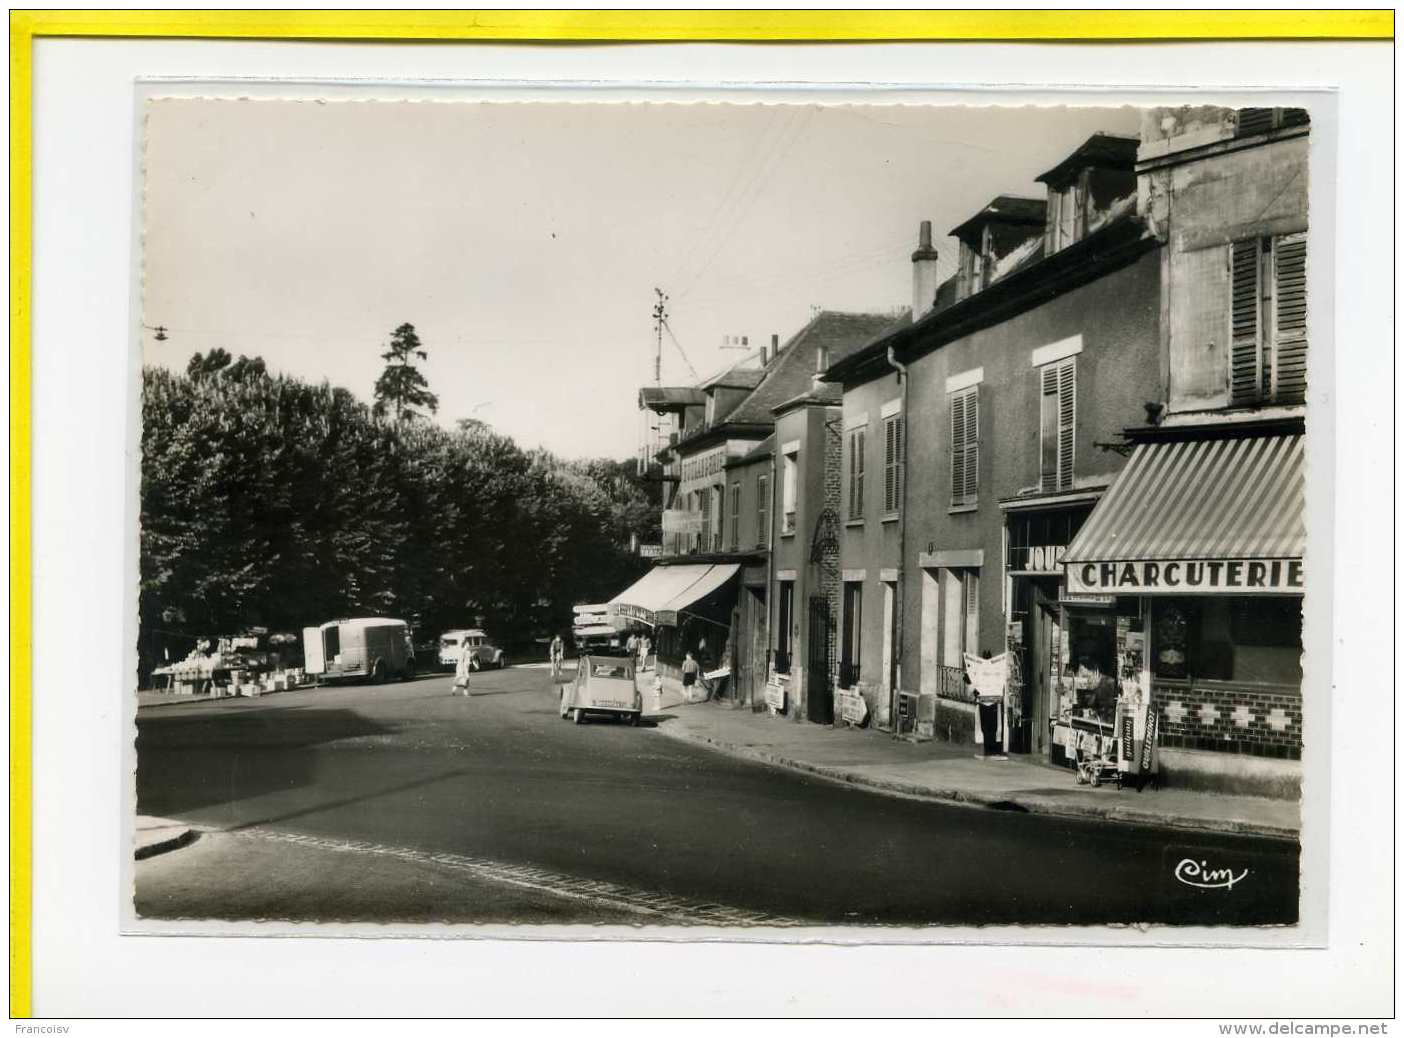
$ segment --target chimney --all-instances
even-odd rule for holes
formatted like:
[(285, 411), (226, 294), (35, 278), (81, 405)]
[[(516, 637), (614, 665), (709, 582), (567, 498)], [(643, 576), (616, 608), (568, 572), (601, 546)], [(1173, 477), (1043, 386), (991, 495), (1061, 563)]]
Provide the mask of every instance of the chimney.
[(932, 225), (930, 220), (923, 220), (920, 224), (918, 247), (911, 257), (913, 265), (912, 286), (912, 318), (915, 322), (934, 307), (938, 283), (937, 264), (938, 254), (932, 245)]
[(780, 338), (778, 333), (772, 333), (771, 338), (771, 356), (776, 357), (780, 351)]
[(815, 359), (815, 368), (812, 379), (813, 388), (817, 390), (823, 385), (823, 375), (829, 365), (827, 346), (820, 345), (816, 348)]

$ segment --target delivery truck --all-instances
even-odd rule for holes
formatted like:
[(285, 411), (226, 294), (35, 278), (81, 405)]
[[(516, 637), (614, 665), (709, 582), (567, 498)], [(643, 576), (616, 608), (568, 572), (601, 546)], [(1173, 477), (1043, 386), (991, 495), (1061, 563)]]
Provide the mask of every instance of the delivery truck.
[(415, 661), (408, 625), (403, 620), (371, 617), (335, 620), (303, 630), (305, 672), (319, 682), (364, 678), (379, 683), (394, 679), (407, 680), (414, 675)]

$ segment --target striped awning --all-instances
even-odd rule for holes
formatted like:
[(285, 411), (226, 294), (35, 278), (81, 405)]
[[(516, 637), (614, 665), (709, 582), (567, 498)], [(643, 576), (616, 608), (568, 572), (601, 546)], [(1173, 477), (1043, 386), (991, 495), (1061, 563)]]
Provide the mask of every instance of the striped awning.
[(733, 564), (657, 565), (632, 586), (614, 597), (607, 605), (611, 614), (642, 621), (651, 625), (676, 625), (678, 613), (721, 587), (738, 572), (740, 566)]
[(1188, 440), (1140, 445), (1066, 550), (1064, 558), (1069, 590), (1090, 592), (1177, 593), (1299, 593), (1304, 546), (1304, 437), (1297, 435)]

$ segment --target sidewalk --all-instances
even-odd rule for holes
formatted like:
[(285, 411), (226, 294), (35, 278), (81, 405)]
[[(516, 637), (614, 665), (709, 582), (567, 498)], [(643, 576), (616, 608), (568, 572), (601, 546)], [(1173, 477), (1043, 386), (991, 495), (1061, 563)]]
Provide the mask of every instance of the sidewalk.
[(1113, 784), (1094, 789), (1076, 784), (1072, 771), (1026, 760), (988, 761), (976, 759), (977, 746), (933, 741), (914, 745), (877, 731), (836, 728), (789, 720), (717, 703), (666, 704), (657, 729), (672, 737), (706, 745), (737, 756), (820, 775), (874, 791), (925, 798), (943, 799), (1000, 809), (1177, 828), (1298, 839), (1300, 828), (1300, 804), (1294, 801), (1174, 789), (1117, 790)]

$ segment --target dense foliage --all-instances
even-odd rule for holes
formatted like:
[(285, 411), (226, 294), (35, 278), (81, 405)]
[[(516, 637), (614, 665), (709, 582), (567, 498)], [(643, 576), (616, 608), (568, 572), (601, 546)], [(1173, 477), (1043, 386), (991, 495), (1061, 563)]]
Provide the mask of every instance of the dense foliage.
[(463, 422), (453, 431), (431, 423), (381, 419), (344, 389), (268, 374), (260, 360), (230, 362), (226, 355), (194, 361), (185, 375), (153, 367), (144, 371), (142, 450), (140, 588), (143, 670), (164, 650), (183, 653), (196, 637), (234, 633), (256, 625), (290, 632), (343, 615), (386, 615), (410, 620), (420, 638), (450, 627), (484, 624), (507, 645), (520, 646), (569, 624), (573, 602), (606, 600), (646, 568), (630, 550), (630, 536), (656, 541), (658, 514), (628, 461), (564, 461), (544, 451), (526, 451), (480, 422)]

